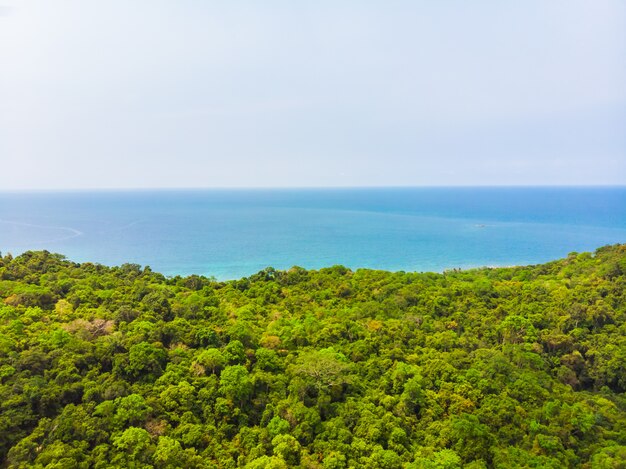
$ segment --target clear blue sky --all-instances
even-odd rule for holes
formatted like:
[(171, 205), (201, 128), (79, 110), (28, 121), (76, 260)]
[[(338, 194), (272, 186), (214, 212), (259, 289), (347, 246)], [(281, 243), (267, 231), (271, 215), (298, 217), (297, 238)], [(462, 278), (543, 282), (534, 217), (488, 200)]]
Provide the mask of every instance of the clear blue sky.
[(0, 0), (0, 189), (176, 187), (607, 184), (626, 184), (626, 4), (623, 0), (425, 1), (168, 1)]

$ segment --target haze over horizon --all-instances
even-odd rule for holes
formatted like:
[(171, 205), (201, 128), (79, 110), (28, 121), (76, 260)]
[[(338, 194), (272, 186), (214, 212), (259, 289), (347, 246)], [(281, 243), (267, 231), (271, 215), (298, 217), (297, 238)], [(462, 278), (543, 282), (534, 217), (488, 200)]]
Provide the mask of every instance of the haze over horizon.
[(4, 176), (1, 190), (51, 189), (55, 190), (140, 188), (565, 185), (625, 185), (626, 177), (626, 4), (617, 0), (544, 2), (537, 0), (514, 4), (445, 2), (319, 2), (315, 7), (281, 1), (223, 3), (120, 1), (88, 4), (80, 1), (0, 0), (0, 169)]

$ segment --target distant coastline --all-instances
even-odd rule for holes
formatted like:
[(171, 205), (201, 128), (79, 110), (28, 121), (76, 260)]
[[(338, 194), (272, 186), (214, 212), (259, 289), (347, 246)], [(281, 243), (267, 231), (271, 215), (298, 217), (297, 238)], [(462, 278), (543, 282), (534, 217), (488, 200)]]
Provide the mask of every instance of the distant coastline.
[(442, 272), (446, 269), (535, 264), (566, 256), (570, 252), (592, 250), (598, 246), (626, 241), (626, 187), (494, 187), (234, 189), (37, 192), (0, 192), (0, 220), (12, 229), (0, 229), (0, 250), (16, 255), (27, 250), (61, 252), (78, 261), (92, 261), (107, 265), (118, 265), (126, 261), (149, 266), (167, 275), (203, 274), (223, 280), (241, 278), (255, 273), (270, 265), (278, 269), (287, 269), (294, 265), (314, 269), (340, 264), (352, 269), (367, 268), (395, 271), (423, 271)]

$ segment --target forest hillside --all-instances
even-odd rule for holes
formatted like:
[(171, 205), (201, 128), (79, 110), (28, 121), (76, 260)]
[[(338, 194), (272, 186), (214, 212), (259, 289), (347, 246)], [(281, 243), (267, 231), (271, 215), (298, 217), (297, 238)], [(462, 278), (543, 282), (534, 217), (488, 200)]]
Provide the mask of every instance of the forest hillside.
[(0, 257), (0, 466), (16, 468), (238, 468), (516, 468), (626, 468), (626, 245), (615, 245), (537, 266), (449, 271), (442, 274), (352, 270), (339, 266), (310, 271), (296, 267), (284, 272), (269, 268), (242, 280), (221, 282), (199, 276), (169, 278), (133, 263), (115, 267), (73, 262), (47, 251)]

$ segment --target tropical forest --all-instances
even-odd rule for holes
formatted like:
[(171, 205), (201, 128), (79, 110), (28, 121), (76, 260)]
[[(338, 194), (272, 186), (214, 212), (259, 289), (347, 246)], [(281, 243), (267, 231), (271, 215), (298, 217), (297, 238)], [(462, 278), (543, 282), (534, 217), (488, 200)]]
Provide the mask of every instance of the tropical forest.
[(563, 259), (533, 266), (450, 270), (440, 273), (391, 272), (334, 266), (313, 271), (298, 267), (283, 271), (268, 268), (241, 280), (221, 281), (199, 275), (167, 277), (135, 263), (112, 267), (91, 263), (77, 263), (47, 251), (28, 251), (18, 256), (0, 255), (0, 468), (321, 468), (442, 469), (467, 468), (626, 468), (626, 245), (611, 245), (590, 253), (572, 253)]

